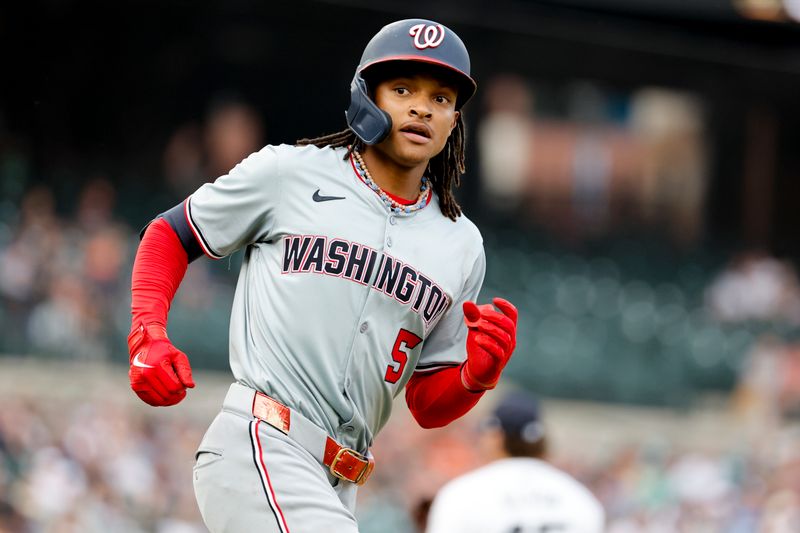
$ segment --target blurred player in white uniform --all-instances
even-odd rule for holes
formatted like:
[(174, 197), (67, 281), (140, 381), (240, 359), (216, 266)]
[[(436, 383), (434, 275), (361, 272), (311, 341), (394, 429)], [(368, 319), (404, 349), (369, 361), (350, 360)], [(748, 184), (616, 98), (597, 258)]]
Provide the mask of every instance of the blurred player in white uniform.
[(545, 461), (546, 441), (536, 399), (524, 392), (512, 392), (500, 402), (482, 429), (480, 443), (483, 450), (493, 461), (489, 464), (455, 479), (444, 486), (434, 499), (428, 519), (426, 533), (598, 533), (604, 530), (605, 514), (601, 505), (588, 489), (573, 478)]

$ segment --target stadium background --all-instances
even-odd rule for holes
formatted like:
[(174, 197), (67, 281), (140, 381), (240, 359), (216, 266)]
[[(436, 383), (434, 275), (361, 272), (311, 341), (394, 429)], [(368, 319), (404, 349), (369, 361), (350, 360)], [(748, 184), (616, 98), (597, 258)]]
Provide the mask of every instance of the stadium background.
[[(488, 265), (484, 294), (510, 297), (522, 310), (519, 345), (503, 387), (524, 387), (543, 395), (555, 462), (588, 484), (607, 508), (610, 531), (792, 531), (800, 528), (800, 348), (800, 285), (798, 281), (800, 202), (800, 4), (792, 0), (697, 0), (691, 3), (617, 0), (406, 2), (329, 1), (94, 4), (64, 0), (0, 6), (0, 44), (5, 55), (0, 119), (0, 531), (203, 531), (190, 489), (192, 451), (218, 406), (227, 377), (227, 318), (240, 258), (194, 262), (173, 306), (169, 333), (199, 373), (199, 386), (180, 407), (156, 410), (137, 402), (127, 385), (128, 284), (139, 227), (265, 143), (283, 143), (341, 129), (349, 82), (363, 46), (378, 27), (398, 17), (425, 16), (455, 28), (470, 48), (480, 93), (466, 110), (471, 160), (458, 198), (485, 235)], [(379, 469), (361, 493), (362, 530), (410, 532), (440, 483), (481, 462), (471, 443), (475, 424), (493, 399), (489, 396), (475, 413), (444, 430), (418, 431), (402, 406), (376, 446)]]

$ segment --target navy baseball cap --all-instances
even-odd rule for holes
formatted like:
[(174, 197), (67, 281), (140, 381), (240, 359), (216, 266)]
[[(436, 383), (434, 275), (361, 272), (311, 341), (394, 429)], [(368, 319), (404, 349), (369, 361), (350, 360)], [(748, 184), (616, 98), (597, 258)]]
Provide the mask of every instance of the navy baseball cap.
[(540, 408), (538, 399), (531, 394), (523, 391), (513, 391), (504, 396), (495, 407), (491, 415), (485, 423), (485, 427), (496, 427), (508, 435), (518, 437), (527, 442), (533, 443), (541, 439), (544, 435), (544, 429), (540, 416)]

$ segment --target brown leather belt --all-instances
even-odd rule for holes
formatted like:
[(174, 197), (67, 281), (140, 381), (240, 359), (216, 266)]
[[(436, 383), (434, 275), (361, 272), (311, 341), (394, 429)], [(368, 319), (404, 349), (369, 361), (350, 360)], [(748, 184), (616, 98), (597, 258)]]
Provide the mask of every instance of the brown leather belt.
[[(278, 401), (260, 392), (254, 391), (252, 410), (252, 415), (288, 435), (296, 441), (325, 465), (333, 476), (343, 480), (361, 485), (365, 483), (375, 467), (373, 457), (367, 457), (350, 448), (342, 446), (329, 436), (320, 428)], [(325, 438), (324, 451), (321, 458), (315, 451), (320, 449), (318, 442), (308, 442), (309, 439)], [(293, 424), (304, 426), (293, 431)]]

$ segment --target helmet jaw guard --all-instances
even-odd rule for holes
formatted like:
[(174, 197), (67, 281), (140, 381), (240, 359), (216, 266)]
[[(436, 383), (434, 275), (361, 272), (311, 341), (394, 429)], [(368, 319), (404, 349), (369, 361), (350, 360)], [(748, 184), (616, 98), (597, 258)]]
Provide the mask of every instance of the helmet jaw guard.
[(387, 137), (392, 127), (392, 120), (388, 113), (379, 108), (369, 96), (365, 81), (358, 72), (351, 81), (350, 96), (350, 104), (346, 112), (347, 123), (350, 128), (365, 144), (370, 145), (378, 144)]
[(460, 109), (475, 92), (476, 84), (470, 75), (470, 60), (466, 47), (459, 37), (448, 28), (435, 22), (421, 19), (407, 19), (392, 23), (382, 28), (368, 43), (363, 53), (350, 88), (350, 103), (345, 113), (348, 125), (353, 132), (367, 145), (374, 145), (385, 139), (391, 131), (392, 123), (390, 116), (378, 107), (370, 96), (368, 87), (363, 75), (364, 71), (375, 65), (395, 61), (413, 61), (431, 64), (445, 69), (458, 80), (459, 90), (456, 108)]

